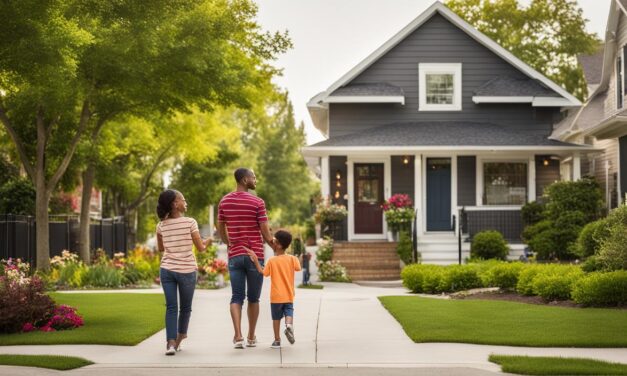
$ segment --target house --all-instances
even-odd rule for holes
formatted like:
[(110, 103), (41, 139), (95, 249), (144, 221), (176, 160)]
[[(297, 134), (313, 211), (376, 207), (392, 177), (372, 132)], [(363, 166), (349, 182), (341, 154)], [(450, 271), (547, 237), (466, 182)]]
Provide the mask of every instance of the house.
[(581, 108), (572, 109), (567, 117), (557, 125), (552, 138), (566, 142), (583, 143), (595, 146), (600, 150), (585, 155), (581, 162), (581, 174), (593, 176), (599, 181), (604, 192), (608, 210), (625, 201), (627, 193), (627, 105), (625, 98), (627, 91), (624, 71), (627, 54), (627, 0), (612, 0), (609, 13), (604, 44), (597, 54), (580, 58), (589, 89), (589, 96)]
[[(522, 231), (521, 206), (541, 195), (545, 187), (559, 179), (579, 179), (578, 167), (566, 175), (560, 165), (565, 161), (577, 167), (584, 153), (597, 150), (592, 146), (550, 139), (555, 124), (563, 119), (565, 109), (581, 107), (581, 102), (555, 83), (523, 62), (463, 20), (443, 4), (437, 2), (330, 86), (327, 90), (314, 96), (307, 105), (314, 124), (327, 137), (325, 141), (303, 148), (305, 157), (319, 157), (322, 193), (334, 202), (346, 205), (349, 212), (343, 236), (348, 242), (338, 248), (373, 249), (372, 243), (380, 242), (383, 248), (388, 236), (381, 205), (385, 199), (396, 193), (408, 194), (415, 203), (418, 247), (424, 263), (458, 263), (458, 238), (460, 214), (463, 210), (464, 240), (485, 229), (496, 229), (503, 233), (512, 246), (511, 258), (518, 258), (524, 249), (519, 236)], [(463, 241), (463, 258), (468, 257), (469, 243)]]

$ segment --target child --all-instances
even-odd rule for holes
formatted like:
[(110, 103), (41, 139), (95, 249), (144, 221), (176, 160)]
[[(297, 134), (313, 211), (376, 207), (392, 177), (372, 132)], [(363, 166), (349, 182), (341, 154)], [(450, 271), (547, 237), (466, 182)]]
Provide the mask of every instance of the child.
[(259, 263), (256, 255), (252, 250), (248, 250), (248, 254), (259, 272), (266, 276), (271, 278), (271, 292), (270, 296), (271, 304), (271, 309), (275, 339), (271, 346), (271, 348), (281, 348), (280, 335), (280, 320), (285, 317), (286, 328), (284, 333), (291, 345), (295, 342), (293, 327), (294, 276), (295, 272), (302, 270), (298, 258), (285, 253), (286, 249), (290, 246), (292, 239), (291, 233), (281, 230), (273, 234), (276, 240), (273, 245), (275, 256), (269, 259), (266, 263), (263, 269)]

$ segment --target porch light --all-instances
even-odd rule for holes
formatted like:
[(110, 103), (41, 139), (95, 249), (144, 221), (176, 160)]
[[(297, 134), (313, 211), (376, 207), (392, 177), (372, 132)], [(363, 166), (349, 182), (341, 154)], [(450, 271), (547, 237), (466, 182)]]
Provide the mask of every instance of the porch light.
[(338, 180), (336, 183), (336, 185), (338, 188), (341, 187), (341, 182)]
[(334, 195), (335, 200), (336, 199), (339, 199), (340, 195), (340, 192), (338, 191), (336, 191)]
[(341, 178), (341, 172), (342, 171), (338, 170), (336, 171), (336, 175), (335, 175), (337, 180), (340, 180)]
[(549, 160), (548, 158), (544, 158), (543, 161), (543, 165), (545, 166), (549, 166)]
[(407, 165), (409, 162), (409, 158), (408, 156), (404, 156), (403, 160), (403, 164)]

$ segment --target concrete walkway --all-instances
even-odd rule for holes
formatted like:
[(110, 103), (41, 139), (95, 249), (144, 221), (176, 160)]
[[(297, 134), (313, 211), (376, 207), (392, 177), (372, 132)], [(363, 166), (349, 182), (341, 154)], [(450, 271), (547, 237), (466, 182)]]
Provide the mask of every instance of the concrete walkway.
[[(165, 332), (161, 331), (134, 347), (91, 345), (18, 346), (0, 347), (0, 354), (51, 354), (80, 356), (98, 363), (85, 369), (115, 368), (174, 367), (192, 368), (217, 367), (388, 367), (404, 368), (445, 367), (449, 369), (474, 369), (478, 371), (499, 372), (499, 367), (487, 361), (489, 354), (584, 357), (627, 363), (627, 349), (536, 348), (440, 343), (414, 344), (406, 335), (399, 324), (380, 304), (377, 297), (384, 295), (403, 295), (407, 292), (401, 288), (387, 288), (365, 287), (349, 284), (326, 283), (324, 290), (297, 289), (295, 308), (295, 325), (296, 343), (292, 346), (284, 340), (282, 350), (276, 350), (269, 347), (273, 339), (269, 306), (269, 283), (264, 283), (261, 311), (257, 333), (259, 347), (234, 350), (231, 343), (233, 334), (228, 308), (230, 289), (214, 290), (196, 290), (188, 340), (183, 343), (183, 350), (175, 356), (167, 357), (163, 354), (165, 347)], [(145, 289), (137, 293), (148, 293)], [(244, 329), (248, 325), (244, 319)]]

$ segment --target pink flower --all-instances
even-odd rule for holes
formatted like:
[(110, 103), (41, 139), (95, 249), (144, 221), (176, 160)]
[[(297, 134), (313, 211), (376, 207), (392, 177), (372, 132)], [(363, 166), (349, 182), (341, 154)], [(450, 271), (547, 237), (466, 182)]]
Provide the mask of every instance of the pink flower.
[(23, 326), (22, 331), (25, 332), (30, 332), (36, 329), (34, 325), (31, 323), (25, 323)]

